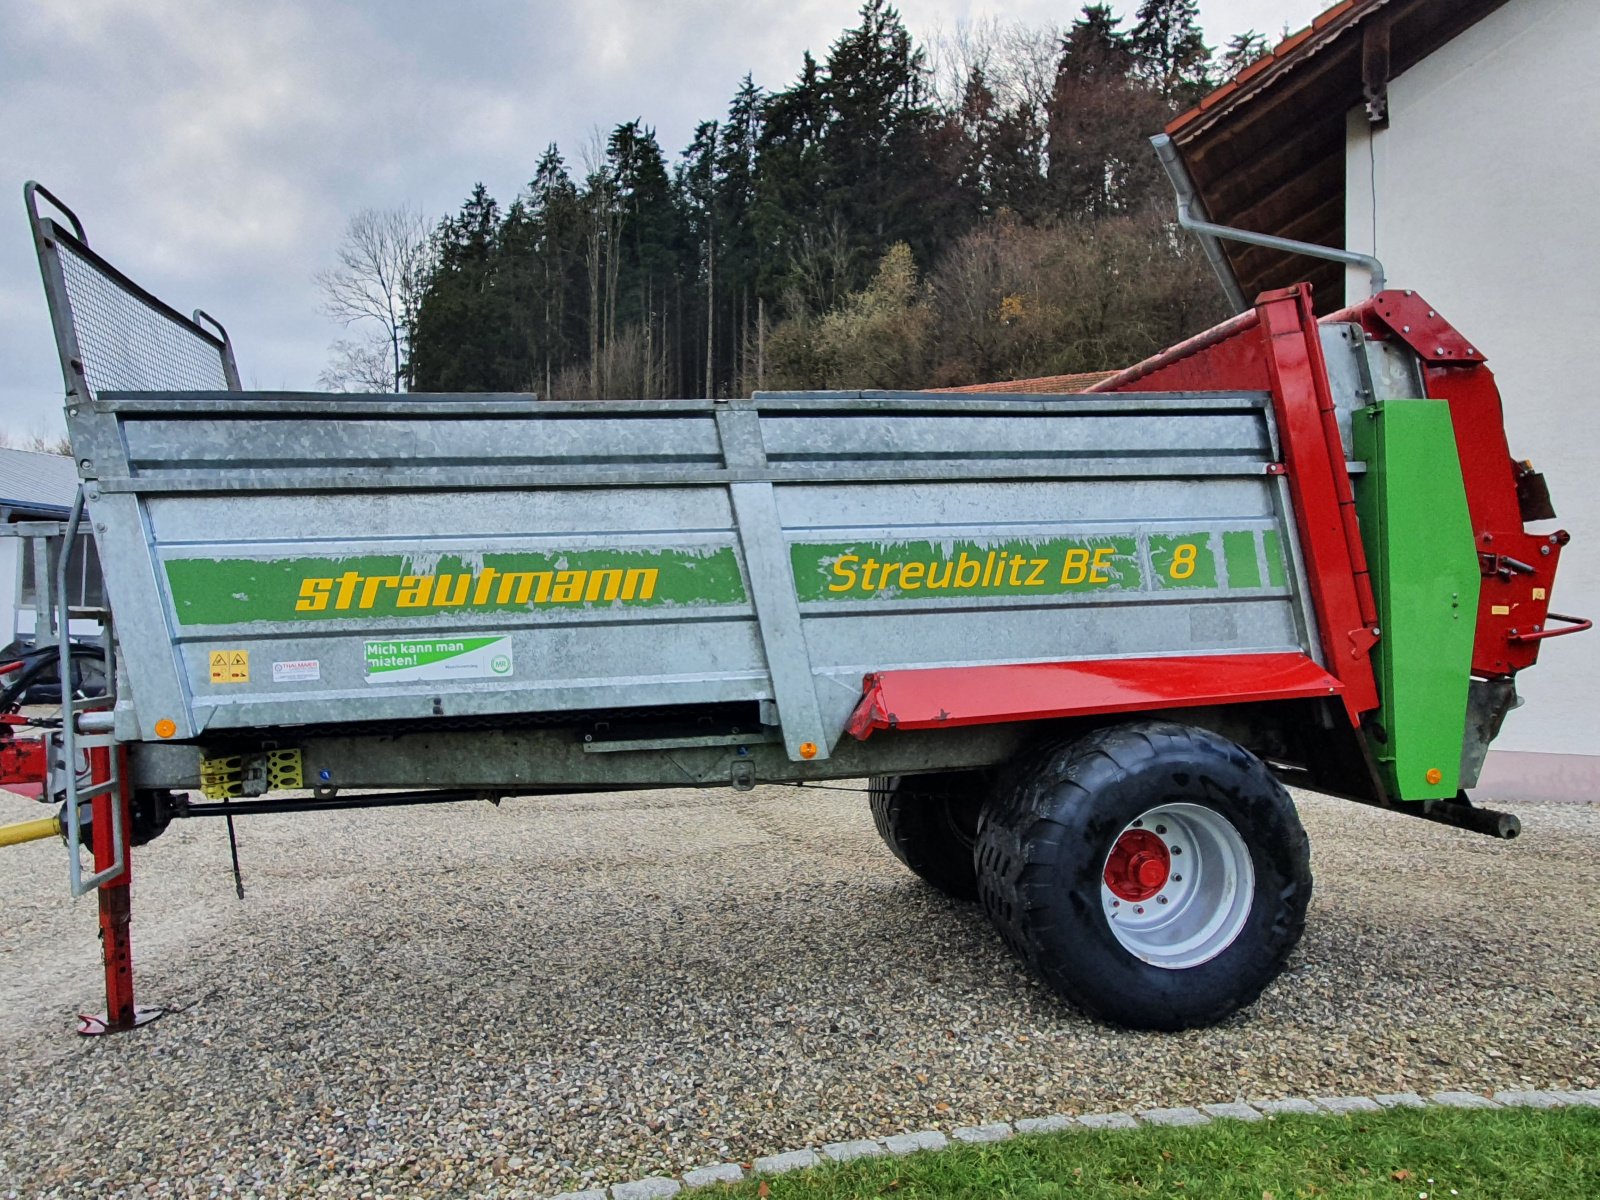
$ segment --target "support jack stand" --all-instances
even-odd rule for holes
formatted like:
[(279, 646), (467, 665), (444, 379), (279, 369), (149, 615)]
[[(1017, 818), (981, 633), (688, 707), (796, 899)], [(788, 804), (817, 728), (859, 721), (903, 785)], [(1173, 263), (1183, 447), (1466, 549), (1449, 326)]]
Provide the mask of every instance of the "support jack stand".
[[(113, 868), (118, 856), (113, 829), (118, 823), (124, 832), (122, 850), (123, 870), (100, 884), (97, 890), (101, 941), (103, 950), (107, 1008), (106, 1015), (79, 1014), (76, 1033), (84, 1037), (131, 1031), (156, 1020), (167, 1011), (162, 1008), (139, 1008), (134, 1005), (131, 942), (131, 859), (132, 831), (130, 790), (122, 748), (96, 747), (89, 752), (94, 782), (110, 785), (96, 789), (92, 802), (91, 836), (97, 872)], [(111, 771), (113, 754), (118, 755), (116, 772)], [(114, 815), (113, 806), (120, 806), (120, 813)]]
[(131, 1031), (158, 1019), (166, 1013), (166, 1009), (137, 1007), (134, 1012), (131, 1024), (110, 1024), (105, 1016), (89, 1014), (78, 1014), (77, 1034), (86, 1037), (103, 1036), (116, 1033)]

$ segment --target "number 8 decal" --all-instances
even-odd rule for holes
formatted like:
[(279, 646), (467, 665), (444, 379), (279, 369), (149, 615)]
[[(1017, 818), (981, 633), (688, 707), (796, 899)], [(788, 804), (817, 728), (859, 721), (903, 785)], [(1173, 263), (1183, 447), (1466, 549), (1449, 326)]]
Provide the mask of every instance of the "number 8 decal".
[(1169, 577), (1175, 580), (1187, 579), (1193, 575), (1195, 570), (1198, 550), (1196, 543), (1182, 543), (1174, 548), (1172, 560), (1169, 569)]

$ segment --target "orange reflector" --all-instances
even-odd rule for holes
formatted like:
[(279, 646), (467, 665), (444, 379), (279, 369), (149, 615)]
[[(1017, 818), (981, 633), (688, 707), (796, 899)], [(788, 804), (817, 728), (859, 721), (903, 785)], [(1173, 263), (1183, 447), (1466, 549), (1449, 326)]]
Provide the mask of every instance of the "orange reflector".
[(162, 718), (155, 723), (154, 729), (159, 738), (166, 739), (173, 737), (177, 731), (177, 727), (174, 721), (168, 718)]
[(808, 760), (812, 759), (816, 756), (818, 749), (815, 743), (807, 741), (800, 744), (798, 748), (801, 758)]
[(1443, 776), (1441, 770), (1437, 768), (1430, 768), (1426, 773), (1425, 777), (1428, 784), (1433, 785), (1439, 784), (1442, 780)]

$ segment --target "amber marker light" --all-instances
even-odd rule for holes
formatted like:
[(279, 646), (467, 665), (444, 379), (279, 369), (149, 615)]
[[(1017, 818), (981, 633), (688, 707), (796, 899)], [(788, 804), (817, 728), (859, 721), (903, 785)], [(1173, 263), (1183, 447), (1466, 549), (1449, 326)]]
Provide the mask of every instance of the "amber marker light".
[(816, 756), (818, 749), (815, 743), (809, 741), (802, 742), (798, 748), (801, 758), (807, 760), (813, 759)]
[(172, 738), (177, 733), (177, 726), (171, 718), (162, 718), (155, 723), (154, 730), (158, 737), (164, 739)]
[(1430, 768), (1426, 773), (1425, 777), (1428, 784), (1433, 785), (1439, 784), (1442, 780), (1443, 776), (1441, 770), (1437, 768)]

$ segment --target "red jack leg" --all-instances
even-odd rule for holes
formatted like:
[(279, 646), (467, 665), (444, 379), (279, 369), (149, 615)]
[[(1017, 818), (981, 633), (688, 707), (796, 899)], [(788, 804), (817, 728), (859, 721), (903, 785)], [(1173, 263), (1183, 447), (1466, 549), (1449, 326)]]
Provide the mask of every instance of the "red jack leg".
[[(124, 869), (98, 887), (99, 919), (104, 961), (107, 1008), (105, 1016), (80, 1014), (77, 1032), (85, 1037), (132, 1030), (163, 1015), (160, 1009), (138, 1009), (134, 1003), (131, 943), (131, 861), (132, 831), (130, 786), (125, 763), (119, 763), (119, 788), (98, 790), (92, 798), (92, 838), (96, 871), (106, 870), (115, 863), (114, 806), (119, 806), (124, 836)], [(110, 778), (110, 748), (96, 747), (89, 750), (92, 782), (99, 785)], [(122, 756), (125, 752), (119, 746), (114, 752)]]

